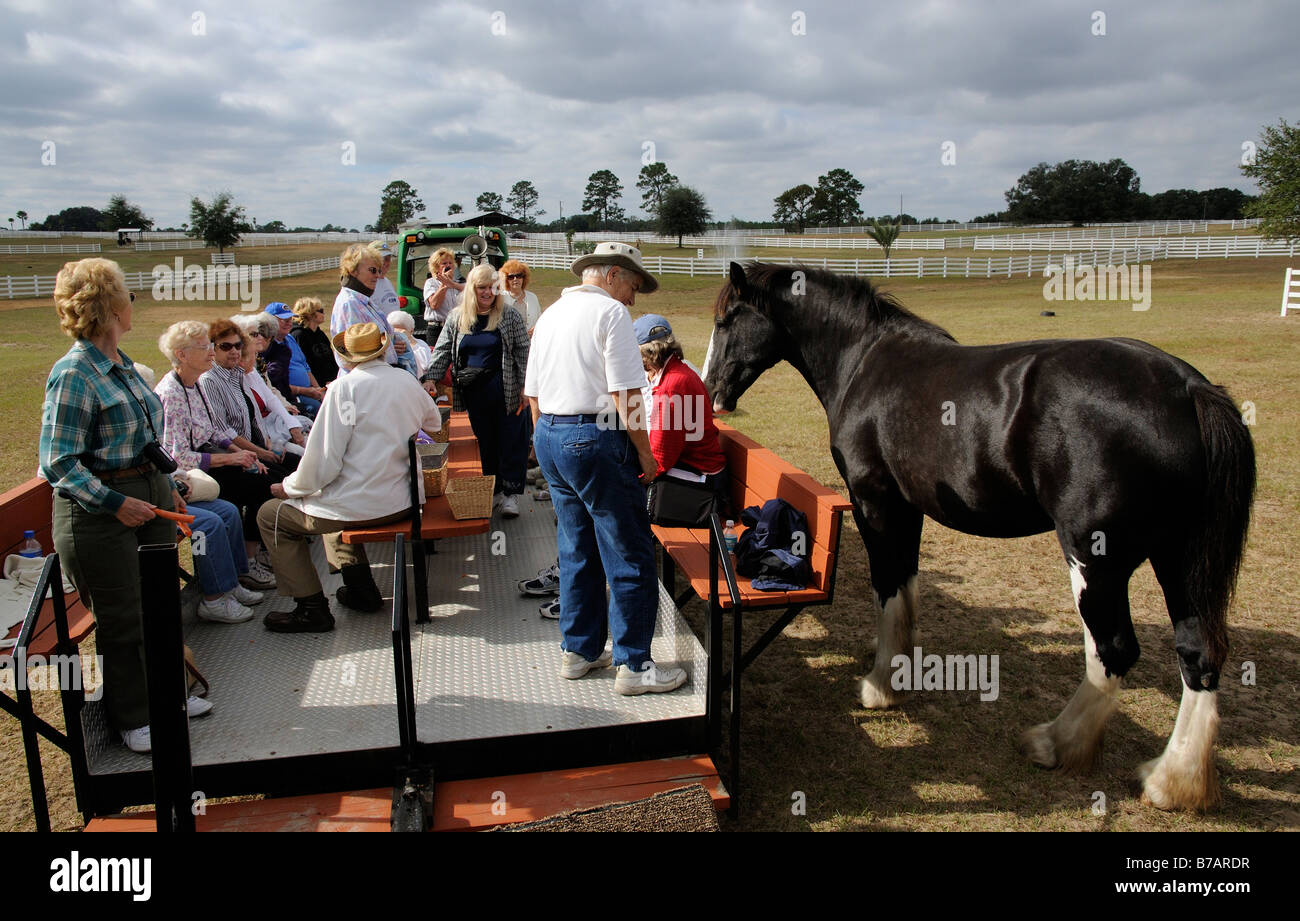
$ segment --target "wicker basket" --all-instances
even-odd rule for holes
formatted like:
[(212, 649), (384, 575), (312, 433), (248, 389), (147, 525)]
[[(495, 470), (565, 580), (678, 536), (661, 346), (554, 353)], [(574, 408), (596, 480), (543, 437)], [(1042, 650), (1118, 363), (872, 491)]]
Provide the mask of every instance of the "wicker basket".
[(445, 493), (454, 517), (458, 520), (491, 517), (495, 480), (494, 476), (471, 476), (452, 479), (447, 483)]
[(442, 427), (436, 432), (432, 433), (433, 442), (444, 444), (449, 443), (449, 420), (450, 410), (446, 408), (442, 408)]
[(436, 468), (425, 468), (422, 472), (426, 499), (444, 495), (448, 479), (447, 475), (448, 471), (446, 465)]
[(444, 495), (445, 488), (448, 480), (448, 471), (446, 453), (447, 447), (446, 443), (437, 443), (430, 445), (419, 445), (417, 449), (421, 463), (426, 499)]

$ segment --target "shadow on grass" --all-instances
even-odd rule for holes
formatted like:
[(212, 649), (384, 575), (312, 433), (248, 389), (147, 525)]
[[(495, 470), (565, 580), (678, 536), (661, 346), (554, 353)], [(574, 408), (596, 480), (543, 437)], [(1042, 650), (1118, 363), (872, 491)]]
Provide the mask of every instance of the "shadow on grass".
[[(1018, 737), (1028, 727), (1054, 719), (1073, 694), (1084, 674), (1083, 646), (1076, 618), (1067, 634), (1058, 615), (1021, 606), (969, 605), (944, 589), (966, 581), (958, 574), (931, 569), (921, 571), (920, 645), (927, 652), (999, 656), (999, 697), (982, 703), (978, 691), (912, 692), (900, 707), (868, 712), (859, 703), (859, 683), (873, 660), (874, 615), (861, 545), (845, 542), (834, 606), (808, 609), (746, 670), (742, 692), (742, 802), (740, 819), (727, 825), (736, 830), (883, 829), (1066, 830), (1295, 827), (1297, 774), (1267, 755), (1297, 743), (1297, 690), (1284, 679), (1295, 671), (1282, 663), (1300, 661), (1300, 639), (1281, 631), (1229, 628), (1232, 650), (1219, 697), (1222, 724), (1217, 761), (1224, 798), (1222, 808), (1206, 817), (1169, 814), (1138, 804), (1137, 766), (1163, 752), (1182, 691), (1169, 622), (1134, 625), (1144, 654), (1124, 682), (1120, 708), (1109, 722), (1100, 767), (1087, 776), (1045, 771), (1029, 764), (1016, 750)], [(744, 643), (752, 643), (775, 618), (770, 613), (748, 615)], [(1241, 650), (1258, 657), (1256, 687), (1240, 683)], [(707, 609), (698, 600), (687, 606), (688, 621), (700, 632)]]

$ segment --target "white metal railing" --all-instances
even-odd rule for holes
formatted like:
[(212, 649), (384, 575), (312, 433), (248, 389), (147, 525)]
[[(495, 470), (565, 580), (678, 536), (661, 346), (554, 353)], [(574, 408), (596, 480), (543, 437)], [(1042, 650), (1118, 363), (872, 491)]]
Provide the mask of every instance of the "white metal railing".
[(101, 251), (101, 244), (55, 244), (33, 245), (0, 245), (0, 254), (62, 254), (95, 253)]

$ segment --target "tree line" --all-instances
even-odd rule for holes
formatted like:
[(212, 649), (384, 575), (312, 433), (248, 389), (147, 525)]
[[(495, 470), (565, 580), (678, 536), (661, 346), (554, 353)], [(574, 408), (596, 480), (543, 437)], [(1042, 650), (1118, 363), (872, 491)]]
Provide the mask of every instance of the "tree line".
[[(1150, 220), (1219, 220), (1259, 217), (1266, 236), (1300, 240), (1300, 127), (1281, 120), (1277, 126), (1265, 126), (1259, 143), (1245, 143), (1240, 171), (1258, 183), (1262, 192), (1257, 198), (1227, 187), (1206, 190), (1172, 189), (1151, 195), (1141, 191), (1139, 175), (1121, 158), (1103, 162), (1071, 159), (1052, 165), (1042, 162), (1025, 172), (1005, 195), (1007, 209), (974, 218), (974, 222), (1048, 223), (1102, 223)], [(590, 174), (578, 213), (543, 224), (537, 220), (547, 212), (537, 207), (541, 195), (530, 180), (517, 181), (506, 195), (483, 191), (474, 201), (479, 212), (504, 211), (533, 228), (556, 231), (645, 230), (676, 237), (701, 233), (716, 225), (702, 193), (680, 183), (661, 160), (643, 165), (636, 181), (647, 219), (629, 219), (620, 203), (625, 189), (617, 174), (605, 168)], [(796, 233), (810, 226), (846, 226), (868, 222), (876, 233), (892, 225), (939, 223), (938, 217), (920, 220), (906, 213), (865, 218), (859, 200), (866, 187), (847, 169), (837, 167), (818, 177), (816, 186), (802, 182), (774, 198), (773, 222)], [(179, 229), (218, 248), (235, 244), (240, 234), (252, 231), (276, 232), (343, 231), (344, 227), (288, 227), (278, 220), (263, 224), (248, 218), (229, 192), (221, 192), (210, 203), (192, 198), (190, 221)], [(72, 207), (32, 224), (30, 229), (58, 231), (114, 230), (125, 227), (153, 229), (155, 223), (123, 195), (114, 195), (103, 210), (88, 206)], [(426, 209), (416, 190), (403, 180), (395, 180), (382, 190), (379, 217), (364, 230), (390, 233)], [(770, 227), (770, 223), (733, 220), (727, 223), (739, 227)], [(447, 217), (464, 213), (461, 203), (450, 204)], [(26, 228), (27, 212), (18, 210), (8, 223), (18, 218)]]

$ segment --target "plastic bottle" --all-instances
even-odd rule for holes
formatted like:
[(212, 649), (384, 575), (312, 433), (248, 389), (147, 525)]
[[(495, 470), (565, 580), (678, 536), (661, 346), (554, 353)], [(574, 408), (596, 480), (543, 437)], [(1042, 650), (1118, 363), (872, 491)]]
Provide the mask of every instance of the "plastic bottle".
[(737, 534), (734, 528), (734, 520), (727, 520), (723, 531), (723, 535), (727, 552), (734, 555), (737, 543)]
[(39, 558), (43, 557), (43, 550), (40, 544), (35, 537), (35, 532), (27, 529), (24, 533), (24, 542), (19, 552), (19, 556), (26, 558)]

